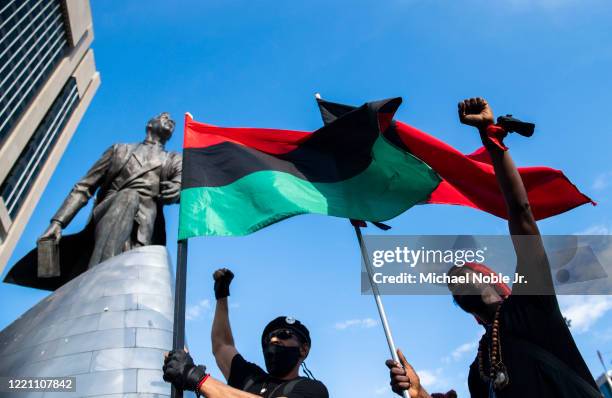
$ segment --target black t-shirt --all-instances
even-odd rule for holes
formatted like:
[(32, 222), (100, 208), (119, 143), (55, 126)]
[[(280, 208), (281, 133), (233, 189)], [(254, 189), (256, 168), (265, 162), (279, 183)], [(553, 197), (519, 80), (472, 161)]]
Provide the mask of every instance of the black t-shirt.
[[(501, 358), (508, 371), (509, 383), (504, 389), (495, 392), (497, 398), (519, 397), (524, 398), (536, 398), (551, 397), (560, 398), (589, 397), (589, 385), (594, 389), (590, 392), (598, 391), (596, 384), (586, 365), (560, 312), (556, 296), (552, 295), (542, 296), (516, 296), (512, 295), (503, 302), (500, 312), (500, 328)], [(477, 358), (470, 366), (468, 383), (471, 396), (475, 398), (489, 398), (489, 385), (480, 379)], [(483, 338), (491, 339), (488, 335)]]
[(319, 381), (305, 378), (294, 379), (293, 387), (287, 395), (283, 393), (285, 386), (292, 381), (285, 381), (272, 377), (256, 364), (246, 361), (240, 354), (236, 354), (232, 360), (228, 381), (228, 385), (241, 390), (268, 398), (278, 397), (297, 398), (329, 398), (328, 392), (324, 384)]

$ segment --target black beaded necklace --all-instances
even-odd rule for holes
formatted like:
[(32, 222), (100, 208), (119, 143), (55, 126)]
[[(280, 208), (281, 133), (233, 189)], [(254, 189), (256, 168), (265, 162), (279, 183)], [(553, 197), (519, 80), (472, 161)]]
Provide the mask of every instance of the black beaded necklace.
[[(501, 303), (496, 309), (491, 329), (491, 340), (490, 345), (486, 333), (480, 341), (478, 351), (478, 364), (480, 376), (482, 380), (488, 383), (492, 381), (494, 390), (500, 390), (507, 386), (509, 382), (509, 378), (507, 370), (502, 361), (502, 357), (501, 342), (499, 334), (499, 316), (501, 307)], [(488, 373), (485, 372), (484, 353), (486, 351), (488, 355)]]

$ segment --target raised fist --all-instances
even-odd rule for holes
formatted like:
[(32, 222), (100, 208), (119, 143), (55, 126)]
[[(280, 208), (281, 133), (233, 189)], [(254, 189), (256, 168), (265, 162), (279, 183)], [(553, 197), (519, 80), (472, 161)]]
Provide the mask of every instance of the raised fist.
[(486, 129), (489, 125), (494, 124), (494, 116), (491, 108), (485, 99), (479, 97), (475, 98), (466, 99), (458, 103), (458, 110), (459, 118), (461, 123), (475, 127), (481, 130)]
[(230, 296), (229, 287), (234, 276), (233, 272), (226, 268), (222, 268), (217, 270), (213, 273), (215, 297), (218, 300), (223, 298)]

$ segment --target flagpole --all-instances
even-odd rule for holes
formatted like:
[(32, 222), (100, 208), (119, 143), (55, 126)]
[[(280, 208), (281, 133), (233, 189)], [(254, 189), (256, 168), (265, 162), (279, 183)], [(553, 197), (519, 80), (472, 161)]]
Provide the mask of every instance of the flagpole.
[[(368, 277), (379, 314), (392, 358), (398, 363), (400, 363), (396, 348), (385, 311), (377, 285), (373, 281), (373, 276), (370, 262), (368, 254), (366, 250), (361, 231), (361, 227), (356, 224), (358, 223), (352, 223), (354, 228), (355, 232), (360, 248), (362, 258), (368, 274)], [(409, 398), (408, 390), (404, 390), (402, 394), (404, 398)]]
[[(173, 340), (173, 350), (181, 349), (185, 349), (185, 324), (186, 290), (187, 267), (188, 247), (188, 239), (183, 239), (177, 241), (177, 263), (175, 277), (174, 302)], [(171, 391), (171, 398), (183, 398), (183, 391), (175, 388), (172, 384)], [(194, 118), (189, 112), (185, 112), (185, 126), (187, 121)]]
[[(392, 358), (396, 362), (401, 364), (398, 356), (387, 318), (377, 285), (373, 281), (373, 276), (371, 266), (362, 236), (360, 227), (357, 221), (350, 220), (354, 228), (359, 245), (364, 264), (368, 274), (368, 277), (379, 314)], [(401, 395), (405, 398), (410, 398), (407, 390), (404, 390)], [(321, 95), (317, 92), (314, 97), (318, 100), (322, 99)]]
[(602, 365), (604, 369), (604, 376), (606, 380), (611, 391), (612, 391), (612, 378), (611, 380), (609, 373), (608, 375), (608, 370), (602, 355), (600, 351), (598, 350), (597, 349), (597, 354)]
[[(188, 248), (188, 239), (178, 240), (177, 251), (177, 265), (175, 278), (174, 301), (173, 343), (173, 350), (182, 349), (185, 347), (185, 314), (186, 292), (186, 280), (187, 272), (186, 272)], [(183, 398), (183, 391), (175, 388), (172, 384), (171, 395), (172, 398)]]

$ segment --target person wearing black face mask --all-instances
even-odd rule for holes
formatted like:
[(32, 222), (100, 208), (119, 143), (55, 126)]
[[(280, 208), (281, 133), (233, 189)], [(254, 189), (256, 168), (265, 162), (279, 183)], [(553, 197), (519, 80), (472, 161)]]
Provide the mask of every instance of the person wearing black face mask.
[[(206, 368), (202, 365), (196, 366), (189, 354), (182, 350), (174, 351), (167, 354), (164, 365), (164, 380), (171, 382), (179, 389), (194, 391), (198, 394), (203, 394), (209, 398), (226, 397), (246, 398), (250, 397), (323, 398), (328, 398), (328, 391), (323, 383), (315, 379), (304, 363), (311, 346), (311, 339), (308, 329), (299, 321), (291, 317), (282, 316), (275, 319), (266, 326), (261, 337), (261, 341), (267, 372), (257, 365), (246, 361), (236, 349), (229, 321), (228, 308), (229, 287), (234, 275), (229, 269), (219, 269), (213, 274), (215, 295), (217, 301), (211, 336), (213, 352), (218, 366), (227, 381), (227, 385), (211, 377), (206, 372)], [(299, 370), (301, 365), (308, 377), (299, 377)]]

